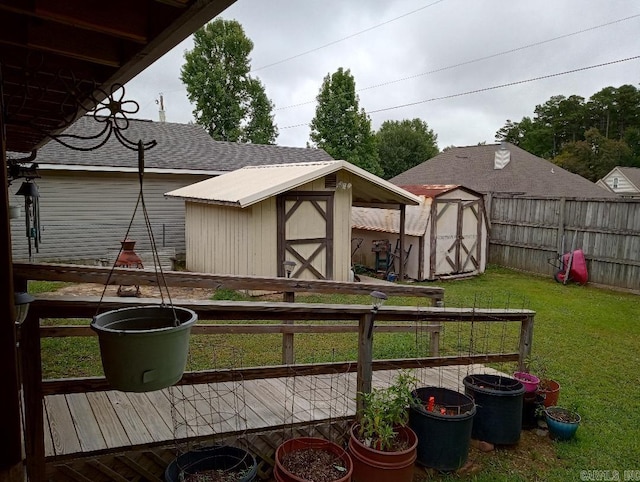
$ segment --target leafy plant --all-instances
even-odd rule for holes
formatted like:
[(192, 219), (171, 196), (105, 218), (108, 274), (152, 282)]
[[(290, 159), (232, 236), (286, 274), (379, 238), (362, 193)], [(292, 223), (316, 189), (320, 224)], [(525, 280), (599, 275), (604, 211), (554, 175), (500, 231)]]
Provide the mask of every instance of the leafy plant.
[(398, 426), (406, 426), (409, 416), (408, 407), (414, 403), (418, 403), (413, 397), (412, 392), (415, 388), (418, 381), (410, 371), (402, 371), (396, 376), (395, 383), (386, 388), (373, 389), (370, 393), (362, 393), (364, 407), (359, 419), (358, 436), (363, 443), (372, 448), (383, 451), (393, 451), (397, 433), (394, 429)]

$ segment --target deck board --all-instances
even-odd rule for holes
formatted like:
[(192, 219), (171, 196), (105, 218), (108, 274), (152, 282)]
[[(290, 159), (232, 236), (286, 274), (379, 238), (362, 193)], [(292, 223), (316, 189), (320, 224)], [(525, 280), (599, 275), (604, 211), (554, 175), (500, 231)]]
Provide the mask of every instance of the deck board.
[(105, 449), (107, 445), (86, 394), (70, 394), (65, 396), (74, 424), (81, 447), (84, 452), (88, 452)]
[(45, 398), (45, 406), (47, 410), (49, 423), (53, 445), (53, 450), (56, 455), (70, 453), (81, 452), (81, 446), (66, 399), (64, 395), (55, 395)]
[(93, 409), (94, 414), (99, 425), (103, 436), (108, 447), (126, 447), (132, 444), (106, 392), (93, 392), (87, 394), (87, 398)]
[[(210, 384), (176, 386), (153, 392), (135, 394), (113, 391), (66, 395), (53, 395), (45, 397), (45, 452), (48, 457), (107, 450), (118, 450), (178, 440), (187, 437), (198, 437), (284, 427), (299, 423), (322, 422), (355, 415), (356, 373), (340, 374), (248, 380), (243, 382), (225, 382)], [(415, 371), (421, 386), (435, 385), (464, 392), (462, 379), (469, 373), (501, 373), (481, 365), (421, 368)], [(372, 383), (374, 387), (388, 386), (395, 378), (397, 370), (374, 371)], [(180, 417), (186, 418), (186, 423), (178, 424)]]

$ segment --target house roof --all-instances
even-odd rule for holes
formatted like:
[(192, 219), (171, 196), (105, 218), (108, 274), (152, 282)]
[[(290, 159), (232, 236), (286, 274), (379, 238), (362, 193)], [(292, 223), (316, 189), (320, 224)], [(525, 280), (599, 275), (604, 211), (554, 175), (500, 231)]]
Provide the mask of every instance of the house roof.
[[(263, 165), (280, 163), (326, 161), (334, 159), (322, 149), (275, 146), (214, 141), (200, 125), (156, 122), (148, 120), (130, 119), (128, 128), (121, 133), (132, 142), (157, 140), (157, 145), (145, 152), (145, 169), (169, 170), (181, 172), (193, 171), (212, 174), (224, 173), (250, 165)], [(137, 153), (126, 148), (112, 135), (103, 147), (90, 151), (79, 151), (70, 149), (54, 141), (47, 144), (39, 151), (36, 161), (41, 169), (55, 169), (60, 168), (71, 169), (104, 170), (110, 168), (138, 171)], [(64, 135), (88, 136), (98, 134), (105, 124), (96, 121), (91, 114), (83, 117), (65, 131)], [(83, 140), (65, 137), (64, 142), (79, 147), (89, 147), (96, 144), (96, 140)]]
[[(481, 197), (482, 195), (462, 186), (454, 185), (411, 185), (400, 187), (420, 197), (420, 204), (416, 206), (408, 206), (406, 210), (405, 233), (412, 236), (423, 236), (427, 229), (429, 220), (432, 201), (439, 196), (457, 190), (461, 190), (475, 194)], [(352, 228), (391, 233), (399, 233), (400, 219), (399, 212), (385, 209), (373, 209), (365, 207), (352, 207)]]
[(496, 150), (500, 148), (501, 144), (471, 146), (451, 148), (389, 180), (397, 185), (418, 184), (459, 184), (482, 193), (506, 193), (527, 196), (560, 197), (605, 198), (619, 197), (615, 194), (609, 193), (581, 176), (572, 173), (546, 160), (536, 156), (510, 143), (503, 143), (510, 152), (510, 161), (501, 169), (494, 169), (494, 159)]
[(232, 4), (235, 0), (154, 0), (134, 2), (113, 1), (101, 2), (74, 0), (55, 2), (0, 0), (0, 51), (4, 91), (7, 150), (26, 153), (38, 148), (48, 141), (47, 133), (59, 132), (103, 100), (113, 84), (125, 84), (199, 28)]
[(351, 186), (354, 204), (376, 204), (388, 206), (402, 204), (417, 205), (421, 201), (418, 197), (354, 165), (342, 160), (327, 161), (310, 163), (281, 164), (261, 166), (249, 166), (166, 193), (166, 196), (197, 202), (228, 205), (244, 208), (273, 196), (289, 191), (307, 183), (342, 170), (353, 174)]
[(626, 167), (618, 166), (617, 168), (640, 192), (640, 168), (634, 167)]

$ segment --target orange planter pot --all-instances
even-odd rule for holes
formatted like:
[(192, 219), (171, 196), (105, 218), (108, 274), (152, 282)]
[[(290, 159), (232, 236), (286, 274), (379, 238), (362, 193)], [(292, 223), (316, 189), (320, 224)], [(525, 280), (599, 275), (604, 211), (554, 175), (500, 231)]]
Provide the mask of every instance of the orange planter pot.
[(397, 427), (399, 437), (406, 441), (409, 448), (405, 450), (394, 452), (379, 451), (366, 446), (357, 438), (357, 424), (353, 424), (351, 428), (348, 448), (353, 462), (353, 482), (412, 482), (417, 454), (417, 437), (414, 431), (408, 427)]

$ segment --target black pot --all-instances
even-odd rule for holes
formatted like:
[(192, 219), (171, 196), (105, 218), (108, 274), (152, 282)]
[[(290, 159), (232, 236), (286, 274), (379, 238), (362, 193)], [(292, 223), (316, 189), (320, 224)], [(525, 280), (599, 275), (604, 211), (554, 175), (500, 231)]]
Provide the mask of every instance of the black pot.
[(463, 379), (466, 394), (474, 399), (477, 408), (477, 412), (474, 418), (472, 432), (472, 438), (494, 444), (514, 444), (518, 442), (522, 428), (523, 397), (525, 389), (522, 383), (513, 378), (486, 374), (468, 375)]
[(251, 482), (255, 480), (257, 475), (257, 463), (255, 457), (250, 453), (240, 448), (226, 445), (217, 445), (187, 452), (179, 456), (171, 462), (165, 471), (165, 482), (178, 482), (182, 481), (184, 477), (198, 473), (213, 470), (219, 470), (239, 472), (242, 471), (245, 475), (238, 481), (245, 482)]
[[(422, 465), (442, 471), (453, 471), (458, 469), (466, 463), (470, 444), (473, 418), (476, 413), (476, 407), (472, 398), (456, 391), (438, 387), (425, 387), (416, 389), (413, 393), (414, 397), (420, 400), (422, 405), (418, 406), (412, 406), (410, 412), (409, 425), (418, 435), (417, 462)], [(454, 414), (449, 415), (427, 410), (424, 405), (428, 403), (430, 397), (434, 397), (435, 405), (455, 410)]]
[(540, 409), (544, 408), (544, 403), (545, 399), (544, 395), (539, 394), (535, 392), (525, 392), (523, 399), (522, 426), (523, 429), (531, 429), (536, 428), (539, 417), (536, 412)]

